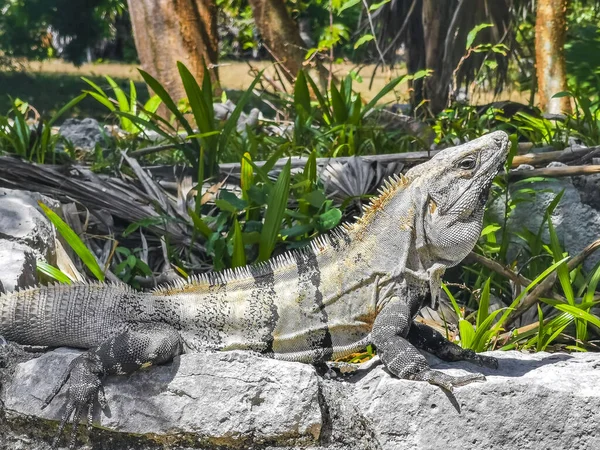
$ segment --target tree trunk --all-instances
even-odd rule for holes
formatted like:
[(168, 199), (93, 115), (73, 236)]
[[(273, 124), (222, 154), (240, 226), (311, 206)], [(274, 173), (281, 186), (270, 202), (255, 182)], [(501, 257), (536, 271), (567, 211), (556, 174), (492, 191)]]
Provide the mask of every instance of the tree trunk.
[(448, 76), (443, 73), (445, 58), (450, 56), (444, 54), (444, 44), (449, 21), (452, 16), (452, 11), (455, 7), (453, 2), (447, 1), (441, 2), (438, 0), (423, 0), (422, 5), (422, 18), (424, 42), (425, 64), (425, 68), (433, 70), (433, 74), (424, 81), (425, 96), (429, 101), (429, 109), (435, 114), (439, 113), (446, 107), (448, 102), (449, 86)]
[[(176, 65), (177, 61), (184, 63), (200, 84), (202, 83), (204, 62), (209, 68), (218, 62), (217, 12), (215, 0), (128, 0), (129, 9), (136, 47), (142, 68), (156, 78), (163, 86), (175, 101), (186, 97)], [(215, 66), (210, 72), (214, 85), (218, 85), (218, 74)]]
[(536, 70), (538, 85), (539, 106), (543, 111), (555, 114), (567, 112), (571, 112), (569, 97), (551, 98), (554, 94), (567, 90), (566, 69), (565, 62), (564, 47), (566, 36), (566, 10), (568, 0), (538, 0), (537, 5), (535, 33)]
[(249, 0), (253, 13), (255, 23), (268, 50), (272, 55), (283, 67), (283, 71), (288, 81), (293, 81), (301, 68), (306, 52), (305, 45), (301, 38), (298, 26), (288, 13), (283, 0)]

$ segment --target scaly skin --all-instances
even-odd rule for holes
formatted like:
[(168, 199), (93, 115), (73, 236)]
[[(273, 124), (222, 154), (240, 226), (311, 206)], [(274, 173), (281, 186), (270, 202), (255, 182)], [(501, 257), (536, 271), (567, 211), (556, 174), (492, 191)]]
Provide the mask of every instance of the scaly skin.
[[(319, 238), (306, 249), (290, 252), (259, 265), (204, 275), (157, 289), (150, 293), (139, 293), (121, 285), (85, 285), (40, 287), (0, 296), (0, 335), (23, 344), (78, 347), (89, 350), (74, 361), (60, 384), (49, 394), (47, 405), (67, 382), (68, 402), (54, 445), (72, 415), (75, 429), (83, 414), (91, 421), (91, 408), (96, 397), (104, 404), (101, 380), (106, 374), (128, 374), (144, 366), (165, 363), (182, 352), (245, 349), (278, 359), (318, 364), (351, 353), (374, 343), (382, 360), (391, 373), (402, 378), (427, 381), (447, 389), (484, 378), (480, 373), (458, 378), (432, 370), (416, 348), (425, 349), (448, 361), (465, 360), (495, 368), (496, 360), (456, 346), (431, 329), (412, 321), (423, 304), (437, 305), (441, 278), (446, 268), (458, 264), (473, 248), (481, 232), (484, 208), (492, 180), (505, 161), (508, 149), (508, 136), (496, 131), (464, 145), (442, 151), (429, 161), (410, 170), (404, 177), (392, 177), (355, 224), (342, 226), (326, 237)], [(75, 446), (74, 430), (69, 445)]]

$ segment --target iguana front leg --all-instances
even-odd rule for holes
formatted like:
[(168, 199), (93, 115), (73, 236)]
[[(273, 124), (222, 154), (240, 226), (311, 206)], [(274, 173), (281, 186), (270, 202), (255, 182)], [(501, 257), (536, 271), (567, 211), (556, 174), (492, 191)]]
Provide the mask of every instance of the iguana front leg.
[(431, 353), (445, 361), (459, 361), (464, 360), (478, 365), (496, 369), (498, 368), (498, 360), (492, 357), (480, 355), (469, 349), (465, 349), (445, 339), (442, 334), (427, 325), (417, 322), (413, 322), (407, 337), (410, 343), (419, 348)]
[(123, 375), (132, 373), (140, 368), (167, 362), (182, 353), (182, 343), (179, 333), (171, 327), (163, 324), (144, 324), (135, 326), (129, 330), (110, 338), (97, 347), (85, 353), (74, 359), (59, 382), (45, 401), (44, 407), (48, 405), (68, 381), (68, 390), (66, 408), (52, 445), (53, 449), (57, 448), (62, 432), (69, 419), (73, 416), (73, 427), (69, 443), (69, 449), (75, 448), (76, 432), (83, 413), (87, 413), (87, 426), (91, 427), (94, 403), (97, 398), (102, 409), (106, 407), (106, 403), (101, 381), (104, 376), (111, 374)]
[(373, 342), (376, 346), (381, 359), (389, 371), (400, 378), (425, 381), (451, 391), (454, 387), (485, 379), (483, 375), (477, 374), (462, 376), (453, 376), (431, 369), (423, 355), (407, 340), (412, 322), (410, 302), (417, 302), (417, 299), (403, 299), (394, 296), (378, 315), (375, 320), (371, 334)]

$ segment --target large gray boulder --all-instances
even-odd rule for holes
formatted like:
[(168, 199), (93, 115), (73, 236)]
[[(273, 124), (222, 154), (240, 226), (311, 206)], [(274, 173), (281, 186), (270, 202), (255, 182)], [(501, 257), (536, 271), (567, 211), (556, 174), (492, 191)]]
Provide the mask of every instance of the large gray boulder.
[[(488, 448), (493, 449), (600, 449), (600, 370), (600, 354), (524, 354), (516, 352), (492, 352), (501, 362), (498, 370), (483, 369), (489, 380), (456, 389), (453, 395), (429, 384), (393, 378), (381, 365), (344, 377), (324, 379), (309, 365), (277, 361), (239, 352), (183, 355), (170, 364), (138, 372), (128, 377), (109, 377), (105, 382), (110, 411), (96, 413), (93, 431), (80, 433), (81, 448), (158, 449), (310, 448), (314, 450), (369, 449), (391, 450)], [(0, 449), (46, 449), (63, 410), (64, 394), (60, 394), (46, 410), (40, 411), (41, 403), (68, 364), (78, 353), (71, 350), (59, 349), (35, 359), (11, 365), (3, 370), (5, 383), (0, 398)], [(447, 364), (429, 356), (434, 367), (450, 373), (462, 373), (483, 370), (468, 363)]]
[(60, 210), (60, 203), (37, 193), (0, 188), (0, 260), (2, 264), (2, 271), (0, 271), (0, 282), (6, 291), (11, 291), (17, 288), (34, 285), (37, 281), (36, 266), (36, 260), (43, 260), (53, 264), (56, 258), (55, 230), (38, 205), (38, 201), (41, 201), (52, 209)]
[[(510, 214), (507, 225), (511, 233), (511, 246), (509, 250), (509, 257), (515, 257), (526, 243), (515, 235), (524, 228), (536, 234), (544, 219), (546, 210), (559, 193), (564, 192), (561, 199), (551, 216), (551, 219), (563, 249), (573, 256), (577, 255), (588, 245), (600, 238), (600, 210), (595, 207), (600, 205), (596, 199), (600, 198), (600, 191), (596, 183), (579, 180), (574, 184), (573, 179), (569, 177), (562, 178), (551, 178), (526, 184), (512, 185), (509, 193), (510, 199), (521, 198), (528, 200), (517, 204)], [(489, 206), (498, 223), (503, 224), (504, 209), (503, 198)], [(600, 252), (596, 252), (585, 261), (584, 267), (588, 272), (600, 259)], [(518, 191), (524, 188), (534, 189), (535, 194), (523, 194)], [(550, 241), (546, 225), (542, 237), (546, 243)], [(560, 163), (553, 163), (548, 166), (565, 166)], [(528, 170), (527, 166), (520, 169), (524, 171)], [(529, 256), (522, 256), (525, 261)]]

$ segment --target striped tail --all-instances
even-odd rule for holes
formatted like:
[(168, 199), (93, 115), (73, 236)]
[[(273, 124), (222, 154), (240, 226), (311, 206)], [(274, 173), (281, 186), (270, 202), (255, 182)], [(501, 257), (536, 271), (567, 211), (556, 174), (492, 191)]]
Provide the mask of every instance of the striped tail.
[(0, 335), (7, 339), (21, 344), (53, 346), (67, 346), (83, 348), (93, 348), (109, 337), (124, 330), (126, 326), (126, 315), (127, 307), (139, 294), (126, 285), (120, 285), (95, 283), (93, 284), (56, 285), (31, 288), (0, 295)]

